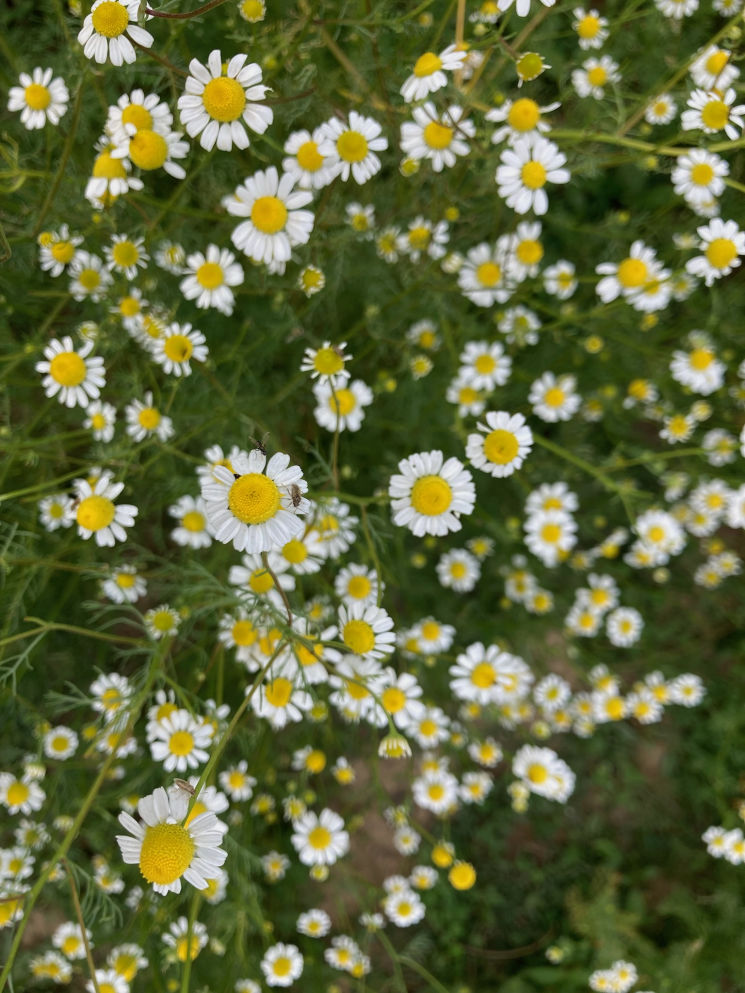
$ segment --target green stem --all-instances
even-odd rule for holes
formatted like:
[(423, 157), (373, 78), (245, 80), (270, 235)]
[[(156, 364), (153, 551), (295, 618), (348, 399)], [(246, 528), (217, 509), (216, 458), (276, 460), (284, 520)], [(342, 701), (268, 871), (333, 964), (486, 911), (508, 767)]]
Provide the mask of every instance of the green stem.
[(403, 993), (407, 993), (407, 989), (401, 967), (401, 963), (404, 959), (398, 956), (394, 947), (389, 939), (383, 930), (378, 930), (376, 935), (388, 953), (394, 968), (395, 976), (395, 986)]
[(77, 889), (69, 862), (66, 857), (61, 859), (65, 869), (70, 885), (75, 912), (81, 931), (81, 935), (85, 950), (85, 953), (92, 984), (94, 988), (95, 993), (101, 993), (99, 985), (96, 976), (95, 965), (92, 956), (90, 944), (87, 934)]
[(437, 993), (449, 993), (445, 986), (443, 985), (419, 963), (407, 956), (402, 955), (400, 958), (401, 963), (419, 974), (431, 987)]
[(213, 9), (226, 2), (226, 0), (209, 0), (209, 2), (191, 12), (180, 12), (173, 13), (154, 10), (148, 7), (146, 9), (146, 14), (156, 17), (171, 19), (188, 19), (196, 17)]
[(602, 471), (598, 469), (590, 463), (554, 442), (544, 437), (533, 433), (534, 440), (539, 446), (543, 447), (579, 468), (594, 477), (607, 489), (617, 493), (619, 489), (618, 485)]
[(83, 94), (85, 87), (85, 75), (78, 86), (69, 129), (62, 152), (55, 179), (44, 201), (31, 236), (35, 238), (38, 234), (57, 193), (67, 168), (67, 164), (75, 141), (78, 122), (82, 105)]

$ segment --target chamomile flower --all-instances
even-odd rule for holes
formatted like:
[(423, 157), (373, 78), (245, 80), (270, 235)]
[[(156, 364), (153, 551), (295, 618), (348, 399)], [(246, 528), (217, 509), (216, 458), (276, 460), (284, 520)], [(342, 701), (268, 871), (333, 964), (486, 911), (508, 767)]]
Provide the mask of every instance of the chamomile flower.
[(173, 117), (170, 108), (156, 93), (145, 94), (142, 89), (137, 88), (130, 93), (119, 97), (116, 104), (109, 107), (105, 129), (115, 145), (125, 142), (131, 135), (142, 129), (153, 131), (165, 135), (171, 131)]
[(178, 526), (171, 533), (171, 538), (179, 545), (191, 548), (202, 548), (209, 547), (212, 543), (212, 538), (208, 530), (206, 510), (204, 501), (201, 497), (195, 498), (187, 495), (182, 497), (173, 505), (168, 508), (168, 513), (178, 521)]
[(399, 927), (409, 927), (419, 922), (424, 918), (426, 911), (425, 905), (417, 893), (407, 888), (390, 894), (383, 900), (383, 911), (391, 922)]
[(180, 892), (182, 878), (200, 890), (207, 889), (207, 882), (225, 862), (226, 853), (220, 846), (223, 836), (214, 813), (208, 811), (186, 820), (190, 799), (189, 794), (180, 790), (168, 794), (164, 788), (158, 788), (151, 794), (139, 800), (137, 808), (142, 824), (124, 811), (119, 816), (119, 821), (130, 834), (116, 836), (125, 863), (138, 865), (141, 874), (157, 893)]
[(131, 238), (126, 235), (114, 235), (110, 245), (105, 247), (106, 264), (109, 271), (122, 274), (129, 280), (134, 279), (138, 273), (138, 268), (146, 268), (150, 258), (144, 250), (144, 238)]
[(545, 372), (531, 386), (528, 399), (532, 406), (534, 413), (543, 420), (550, 423), (570, 420), (579, 408), (582, 398), (575, 392), (576, 382), (574, 375), (562, 375), (556, 376), (550, 372)]
[(313, 133), (304, 129), (291, 133), (283, 147), (286, 157), (281, 161), (284, 173), (291, 176), (300, 188), (317, 190), (329, 185), (336, 176), (336, 169), (331, 160), (320, 153), (319, 148), (325, 137), (325, 132), (322, 126), (314, 129)]
[(644, 118), (647, 123), (651, 125), (664, 125), (670, 123), (675, 117), (677, 113), (677, 105), (673, 99), (666, 93), (662, 93), (657, 95), (647, 107), (644, 114)]
[(228, 317), (232, 314), (234, 305), (233, 287), (241, 285), (245, 279), (242, 267), (235, 260), (235, 256), (229, 251), (210, 243), (205, 253), (197, 252), (188, 256), (184, 268), (187, 275), (180, 283), (180, 289), (186, 300), (194, 300), (197, 307), (203, 309), (213, 307)]
[(29, 130), (41, 129), (48, 123), (56, 126), (66, 113), (69, 100), (69, 94), (64, 80), (60, 77), (53, 78), (53, 69), (36, 67), (30, 75), (23, 71), (19, 77), (20, 85), (11, 87), (8, 94), (8, 111), (13, 112), (21, 112), (21, 123)]
[(206, 361), (208, 354), (205, 335), (200, 331), (192, 328), (191, 323), (179, 324), (174, 322), (165, 328), (163, 334), (154, 340), (152, 347), (152, 357), (157, 364), (161, 365), (166, 373), (179, 377), (191, 375), (191, 361), (202, 362)]
[(266, 950), (260, 963), (266, 985), (272, 987), (285, 987), (289, 986), (302, 975), (304, 962), (303, 957), (298, 948), (292, 944), (277, 943)]
[(504, 385), (510, 376), (513, 361), (505, 353), (503, 346), (499, 342), (475, 341), (469, 341), (465, 346), (459, 357), (460, 366), (458, 376), (468, 382), (477, 390), (491, 392), (495, 387)]
[(94, 440), (108, 443), (113, 439), (116, 419), (116, 408), (110, 404), (97, 399), (88, 404), (83, 426), (92, 431)]
[(35, 780), (27, 775), (19, 779), (11, 773), (0, 772), (0, 804), (6, 807), (9, 814), (14, 815), (20, 812), (27, 816), (41, 809), (46, 799), (46, 794)]
[(147, 592), (147, 584), (145, 578), (139, 575), (137, 568), (131, 565), (124, 565), (111, 569), (107, 578), (102, 581), (101, 588), (102, 594), (114, 603), (134, 603)]
[(673, 354), (673, 358), (670, 364), (670, 371), (673, 378), (679, 383), (696, 393), (707, 396), (723, 386), (726, 365), (716, 358), (714, 350), (704, 342), (697, 344), (689, 351), (676, 350)]
[(298, 931), (305, 936), (313, 938), (318, 938), (325, 937), (331, 928), (331, 920), (328, 914), (322, 909), (314, 908), (299, 915), (296, 925)]
[(710, 91), (714, 89), (721, 91), (726, 90), (740, 74), (738, 67), (732, 62), (732, 52), (719, 48), (715, 45), (708, 45), (691, 65), (689, 71), (697, 87)]
[(694, 276), (703, 277), (706, 286), (711, 286), (718, 279), (728, 274), (741, 264), (740, 257), (745, 255), (745, 232), (740, 230), (736, 222), (731, 220), (725, 221), (715, 217), (709, 224), (696, 229), (700, 240), (699, 246), (703, 253), (686, 262), (686, 271)]
[(398, 463), (399, 472), (391, 477), (389, 484), (389, 493), (394, 524), (407, 527), (419, 538), (427, 534), (440, 535), (461, 529), (460, 515), (472, 513), (475, 502), (475, 489), (471, 474), (458, 459), (452, 457), (446, 460), (440, 450), (414, 454)]
[(291, 679), (278, 675), (264, 683), (251, 699), (251, 705), (257, 716), (265, 718), (275, 730), (280, 730), (290, 722), (300, 722), (313, 705), (313, 700), (309, 693), (297, 687)]
[(637, 642), (643, 629), (643, 620), (641, 614), (636, 609), (628, 607), (619, 607), (608, 614), (606, 621), (606, 633), (611, 643), (618, 647), (629, 647)]
[(500, 238), (494, 246), (487, 243), (482, 243), (467, 251), (465, 260), (458, 273), (458, 286), (467, 298), (480, 307), (492, 306), (495, 302), (504, 303), (509, 299), (518, 280), (513, 257), (505, 241)]
[(490, 109), (485, 115), (486, 121), (503, 125), (492, 133), (491, 140), (493, 144), (500, 144), (505, 140), (511, 143), (520, 138), (529, 134), (539, 133), (543, 134), (550, 131), (550, 125), (543, 119), (543, 115), (551, 112), (559, 107), (560, 103), (554, 103), (541, 107), (534, 99), (523, 97), (514, 101), (510, 100), (505, 101), (500, 107)]
[(512, 768), (513, 773), (533, 793), (562, 803), (566, 801), (574, 790), (575, 780), (574, 774), (564, 761), (551, 749), (527, 745), (521, 747), (515, 755)]
[(553, 567), (565, 558), (577, 542), (576, 532), (577, 526), (571, 515), (559, 510), (540, 511), (525, 521), (525, 543), (529, 550), (543, 561), (546, 566)]
[(470, 592), (475, 586), (481, 576), (481, 568), (478, 558), (465, 549), (453, 549), (442, 555), (437, 564), (436, 571), (439, 582), (444, 588), (448, 588), (460, 593)]
[(349, 851), (349, 834), (344, 828), (344, 822), (341, 816), (328, 808), (324, 808), (319, 815), (308, 811), (293, 823), (294, 832), (291, 839), (300, 860), (304, 865), (332, 865)]
[(220, 465), (213, 467), (212, 480), (202, 481), (202, 495), (206, 502), (206, 511), (211, 529), (217, 541), (233, 544), (237, 551), (261, 553), (285, 544), (303, 533), (304, 526), (298, 515), (308, 513), (310, 503), (301, 495), (308, 489), (299, 467), (290, 465), (290, 456), (277, 452), (269, 461), (259, 449), (255, 449), (249, 454), (240, 453), (232, 463), (233, 472)]
[(543, 273), (543, 282), (545, 291), (561, 300), (569, 299), (574, 293), (578, 284), (574, 264), (566, 260), (561, 260), (553, 265), (546, 268)]
[(91, 705), (94, 711), (101, 714), (106, 723), (117, 722), (120, 715), (128, 705), (133, 694), (133, 690), (128, 680), (116, 673), (99, 676), (90, 686), (90, 692), (93, 698)]
[(59, 725), (50, 729), (44, 736), (42, 743), (44, 753), (49, 759), (64, 760), (74, 755), (77, 749), (79, 740), (78, 735), (70, 728), (63, 725)]
[(159, 245), (154, 257), (156, 264), (166, 271), (176, 275), (184, 275), (184, 265), (186, 258), (186, 253), (182, 245), (174, 242), (164, 241)]
[(60, 493), (40, 499), (38, 506), (39, 519), (42, 525), (47, 531), (52, 532), (60, 528), (70, 527), (73, 522), (71, 515), (72, 498), (68, 494)]
[(336, 116), (323, 124), (324, 138), (319, 147), (320, 154), (328, 158), (336, 173), (345, 182), (351, 177), (359, 184), (365, 183), (381, 169), (381, 162), (376, 153), (388, 148), (387, 138), (383, 137), (381, 125), (372, 118), (365, 117), (353, 110), (349, 112), (348, 125)]
[(439, 172), (454, 165), (458, 156), (468, 155), (470, 149), (466, 138), (473, 138), (475, 134), (475, 126), (473, 122), (464, 118), (465, 110), (457, 105), (452, 105), (440, 115), (432, 102), (428, 102), (412, 111), (414, 120), (405, 122), (401, 126), (400, 146), (405, 155), (415, 160), (426, 159), (430, 160), (434, 171)]
[(466, 456), (474, 467), (498, 478), (509, 476), (519, 469), (532, 448), (533, 436), (522, 415), (516, 414), (512, 415), (504, 411), (488, 411), (485, 417), (485, 423), (478, 423), (478, 433), (469, 434), (466, 444)]
[(173, 178), (182, 179), (186, 176), (185, 169), (175, 160), (184, 158), (188, 154), (189, 146), (187, 142), (182, 140), (182, 133), (168, 130), (162, 133), (153, 129), (143, 128), (135, 129), (133, 125), (127, 125), (125, 137), (120, 140), (111, 154), (113, 159), (124, 159), (143, 171), (153, 171), (161, 168)]
[(108, 60), (115, 66), (134, 63), (137, 54), (133, 42), (143, 48), (150, 48), (154, 40), (152, 35), (137, 23), (141, 4), (140, 0), (95, 0), (90, 12), (85, 18), (82, 28), (78, 34), (77, 39), (82, 46), (85, 57), (102, 64)]
[(573, 70), (571, 76), (572, 84), (579, 97), (585, 98), (591, 96), (597, 100), (601, 100), (605, 95), (605, 87), (619, 83), (621, 79), (618, 64), (606, 54), (598, 58), (590, 58), (585, 61), (580, 68)]
[(377, 602), (379, 590), (383, 587), (374, 569), (360, 564), (350, 563), (338, 572), (335, 578), (334, 583), (335, 592), (339, 599), (349, 603), (356, 602), (368, 604)]
[(397, 243), (399, 251), (409, 257), (412, 262), (417, 262), (424, 256), (435, 259), (442, 258), (445, 254), (449, 236), (449, 226), (446, 221), (432, 222), (420, 215), (408, 224), (407, 231), (399, 236)]
[(181, 618), (177, 611), (166, 604), (161, 605), (150, 609), (143, 615), (143, 620), (146, 631), (154, 640), (159, 640), (165, 637), (171, 637), (176, 634), (181, 622)]
[(523, 214), (531, 210), (539, 215), (546, 214), (548, 207), (548, 198), (544, 188), (547, 183), (568, 184), (570, 177), (569, 171), (564, 169), (566, 158), (557, 146), (539, 134), (534, 133), (515, 140), (512, 145), (502, 151), (495, 177), (499, 194), (516, 213)]
[(371, 604), (357, 603), (351, 603), (340, 606), (338, 613), (339, 638), (343, 643), (347, 650), (360, 658), (368, 660), (379, 660), (392, 653), (395, 647), (395, 635), (393, 631), (393, 620), (384, 609)]
[(125, 408), (125, 415), (127, 422), (127, 434), (136, 442), (141, 442), (147, 438), (155, 436), (161, 442), (165, 441), (174, 434), (173, 424), (171, 418), (162, 414), (153, 404), (153, 394), (149, 390), (144, 397), (144, 401), (134, 400)]
[(314, 417), (320, 426), (332, 432), (346, 430), (354, 432), (360, 429), (365, 415), (364, 408), (372, 403), (373, 394), (369, 387), (361, 380), (347, 380), (334, 383), (334, 376), (319, 380), (312, 386), (317, 405), (314, 410)]
[[(66, 922), (58, 926), (51, 937), (52, 943), (67, 959), (72, 961), (86, 958), (86, 949), (82, 935), (82, 929), (78, 923)], [(86, 936), (89, 946), (92, 946), (92, 934), (86, 928)]]
[(295, 177), (285, 172), (281, 177), (273, 166), (247, 178), (223, 204), (231, 215), (246, 218), (232, 231), (231, 240), (235, 246), (257, 262), (283, 265), (290, 260), (292, 247), (308, 242), (314, 223), (314, 214), (303, 208), (312, 201), (312, 193), (301, 189), (293, 191)]
[(39, 263), (42, 270), (48, 272), (54, 277), (61, 275), (74, 259), (79, 245), (83, 243), (83, 236), (71, 233), (68, 225), (64, 224), (56, 231), (47, 231), (39, 236)]
[(696, 204), (721, 195), (725, 188), (725, 178), (729, 173), (729, 164), (719, 156), (704, 149), (693, 148), (688, 152), (678, 157), (671, 176), (672, 183), (676, 194), (681, 195), (691, 204)]
[(609, 35), (607, 18), (601, 17), (596, 9), (585, 10), (581, 6), (573, 9), (574, 18), (573, 27), (578, 36), (579, 47), (585, 50), (601, 48)]
[(190, 74), (186, 81), (184, 94), (180, 97), (177, 104), (181, 122), (192, 139), (199, 136), (200, 146), (209, 152), (214, 146), (223, 151), (230, 151), (233, 146), (244, 150), (250, 143), (246, 127), (258, 134), (263, 134), (273, 121), (273, 111), (268, 106), (256, 102), (264, 99), (268, 88), (262, 84), (262, 70), (256, 63), (247, 63), (248, 55), (242, 54), (234, 55), (223, 69), (220, 50), (213, 50), (208, 57), (206, 66), (193, 58), (189, 65)]
[(730, 87), (721, 91), (717, 89), (708, 90), (696, 89), (688, 99), (687, 108), (681, 115), (681, 130), (700, 130), (707, 134), (714, 134), (723, 130), (729, 139), (734, 140), (740, 136), (745, 122), (745, 104), (734, 106), (736, 95), (735, 89)]
[[(132, 165), (128, 158), (114, 153), (118, 150), (113, 146), (105, 144), (100, 150), (94, 162), (91, 175), (85, 187), (85, 196), (97, 210), (108, 204), (114, 199), (125, 194), (130, 190), (141, 190), (143, 186), (142, 180), (131, 175)], [(115, 0), (103, 0), (105, 4)]]
[(485, 394), (474, 387), (471, 383), (467, 372), (459, 372), (455, 379), (449, 384), (446, 393), (447, 402), (458, 405), (458, 417), (475, 416), (480, 416), (486, 406)]
[(446, 72), (454, 72), (462, 67), (466, 57), (466, 50), (453, 44), (448, 47), (438, 54), (430, 51), (419, 56), (410, 75), (400, 89), (401, 97), (408, 103), (425, 99), (428, 95), (446, 86), (447, 82)]
[(241, 760), (235, 765), (227, 768), (219, 774), (219, 783), (233, 802), (242, 802), (250, 799), (253, 794), (253, 789), (256, 785), (256, 779), (248, 774), (247, 770), (248, 766), (246, 760)]
[[(148, 732), (148, 739), (152, 756), (155, 761), (162, 763), (166, 771), (183, 773), (190, 769), (195, 769), (208, 760), (208, 753), (206, 749), (212, 740), (212, 732), (210, 728), (198, 722), (188, 711), (180, 709), (174, 711), (155, 723)], [(173, 794), (169, 794), (170, 798), (173, 802)]]
[(105, 268), (102, 260), (96, 255), (80, 250), (75, 255), (70, 264), (68, 271), (71, 278), (69, 291), (76, 301), (81, 301), (87, 299), (97, 302), (101, 299), (111, 284), (111, 277)]
[(334, 344), (327, 340), (318, 348), (307, 348), (304, 353), (300, 369), (309, 373), (312, 379), (328, 379), (336, 385), (343, 385), (349, 378), (349, 373), (345, 364), (350, 361), (352, 357), (347, 351), (346, 342)]
[(110, 473), (105, 472), (92, 484), (86, 480), (78, 479), (73, 482), (77, 499), (69, 510), (70, 519), (77, 523), (79, 537), (87, 540), (94, 535), (96, 544), (100, 547), (114, 546), (117, 541), (125, 541), (127, 536), (125, 528), (133, 526), (138, 510), (137, 506), (125, 504), (115, 504), (114, 500), (121, 493), (125, 483), (113, 483)]

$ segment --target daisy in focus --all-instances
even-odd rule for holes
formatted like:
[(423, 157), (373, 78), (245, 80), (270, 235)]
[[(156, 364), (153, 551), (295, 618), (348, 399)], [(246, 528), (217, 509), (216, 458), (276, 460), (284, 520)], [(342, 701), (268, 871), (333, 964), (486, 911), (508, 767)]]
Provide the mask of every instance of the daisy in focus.
[(246, 64), (248, 56), (243, 54), (234, 55), (223, 69), (220, 50), (213, 50), (208, 57), (206, 66), (193, 58), (189, 65), (190, 74), (186, 81), (184, 94), (180, 97), (177, 104), (181, 122), (191, 138), (199, 137), (200, 146), (209, 152), (214, 146), (223, 151), (230, 151), (234, 145), (241, 150), (247, 148), (250, 143), (246, 127), (258, 134), (263, 134), (273, 121), (273, 110), (257, 102), (264, 99), (268, 88), (262, 84), (262, 69), (255, 63)]
[(59, 401), (69, 408), (79, 406), (84, 408), (88, 406), (90, 399), (97, 399), (106, 381), (103, 358), (96, 356), (88, 358), (94, 346), (93, 342), (87, 342), (75, 350), (71, 336), (66, 336), (62, 339), (52, 339), (44, 350), (44, 360), (36, 363), (35, 370), (45, 376), (42, 383), (47, 397), (57, 397)]
[(441, 451), (435, 450), (415, 454), (398, 462), (399, 473), (391, 476), (388, 492), (390, 497), (393, 520), (396, 525), (408, 527), (418, 538), (426, 534), (441, 535), (461, 529), (460, 515), (472, 513), (475, 502), (475, 489), (471, 474), (458, 459), (452, 457), (445, 460)]
[(182, 878), (200, 890), (206, 889), (208, 879), (213, 878), (226, 859), (226, 853), (220, 846), (224, 832), (218, 829), (218, 820), (215, 814), (207, 811), (189, 819), (185, 825), (190, 799), (189, 793), (180, 790), (167, 793), (165, 789), (160, 788), (138, 801), (137, 810), (142, 823), (123, 811), (118, 820), (129, 834), (116, 836), (125, 863), (138, 865), (142, 877), (162, 896), (170, 892), (180, 893)]
[(237, 188), (233, 196), (225, 199), (224, 204), (230, 215), (247, 218), (232, 231), (231, 238), (234, 245), (255, 261), (283, 266), (290, 260), (292, 247), (308, 242), (314, 223), (314, 213), (303, 209), (312, 201), (312, 192), (305, 190), (293, 190), (296, 180), (291, 174), (280, 175), (272, 165), (268, 170), (256, 172)]
[(228, 317), (232, 314), (234, 305), (233, 287), (241, 285), (245, 279), (242, 267), (235, 260), (235, 256), (229, 251), (212, 244), (207, 247), (206, 254), (197, 252), (187, 256), (185, 268), (187, 274), (180, 284), (180, 289), (186, 300), (194, 300), (197, 307), (202, 309), (213, 307)]
[(281, 547), (291, 540), (301, 536), (305, 528), (298, 515), (305, 515), (310, 509), (310, 503), (302, 494), (307, 491), (307, 485), (298, 466), (291, 466), (289, 454), (277, 453), (269, 459), (257, 448), (247, 454), (241, 453), (232, 460), (232, 472), (219, 463), (213, 467), (212, 477), (202, 481), (202, 493), (210, 528), (216, 540), (225, 543), (232, 543), (236, 550), (256, 554)]
[(439, 116), (433, 103), (427, 102), (423, 106), (414, 108), (413, 113), (414, 120), (404, 122), (401, 126), (401, 148), (405, 155), (414, 160), (427, 159), (431, 161), (433, 170), (439, 172), (454, 165), (458, 156), (466, 156), (469, 152), (468, 138), (475, 137), (475, 126), (473, 122), (464, 118), (465, 110), (457, 105), (451, 106)]
[(181, 324), (174, 322), (166, 327), (162, 334), (155, 338), (151, 346), (153, 360), (163, 367), (164, 371), (177, 377), (191, 375), (190, 361), (204, 362), (207, 358), (208, 350), (204, 334), (189, 323)]
[(467, 55), (465, 49), (459, 49), (454, 43), (438, 54), (430, 51), (426, 52), (417, 59), (412, 72), (400, 89), (400, 93), (405, 102), (409, 103), (425, 99), (428, 95), (446, 86), (448, 81), (446, 72), (454, 72), (462, 67)]
[(346, 182), (351, 176), (359, 184), (365, 183), (381, 170), (381, 162), (376, 153), (387, 149), (388, 141), (382, 134), (381, 125), (372, 118), (364, 117), (352, 109), (349, 114), (347, 125), (338, 117), (332, 118), (323, 125), (325, 137), (319, 148), (320, 155), (328, 158), (336, 173)]
[(531, 210), (540, 215), (546, 214), (548, 207), (548, 198), (544, 188), (547, 183), (569, 183), (570, 172), (564, 169), (566, 158), (556, 145), (538, 134), (532, 134), (516, 140), (510, 148), (503, 149), (495, 176), (499, 194), (516, 213), (523, 214)]
[(478, 433), (469, 434), (466, 445), (466, 456), (473, 466), (497, 478), (503, 478), (512, 474), (521, 467), (525, 459), (532, 449), (533, 441), (532, 433), (523, 416), (519, 413), (512, 415), (504, 411), (489, 411), (485, 416), (486, 423), (478, 423)]
[(110, 472), (104, 472), (92, 483), (83, 479), (77, 479), (72, 483), (76, 493), (76, 499), (71, 505), (68, 512), (70, 521), (77, 523), (79, 536), (86, 540), (93, 536), (99, 547), (114, 546), (117, 541), (125, 541), (127, 536), (125, 528), (131, 527), (139, 509), (133, 505), (122, 504), (116, 505), (114, 501), (124, 488), (124, 483), (113, 483)]
[(137, 23), (141, 4), (140, 0), (96, 0), (87, 16), (77, 37), (86, 58), (95, 60), (99, 65), (109, 60), (114, 66), (120, 66), (125, 63), (130, 64), (136, 60), (136, 52), (133, 42), (144, 48), (151, 48), (154, 37)]
[(48, 123), (56, 126), (67, 111), (69, 95), (64, 79), (57, 77), (53, 78), (53, 69), (36, 67), (30, 76), (23, 71), (19, 77), (20, 85), (11, 87), (8, 96), (8, 111), (21, 113), (21, 123), (29, 130), (41, 129)]

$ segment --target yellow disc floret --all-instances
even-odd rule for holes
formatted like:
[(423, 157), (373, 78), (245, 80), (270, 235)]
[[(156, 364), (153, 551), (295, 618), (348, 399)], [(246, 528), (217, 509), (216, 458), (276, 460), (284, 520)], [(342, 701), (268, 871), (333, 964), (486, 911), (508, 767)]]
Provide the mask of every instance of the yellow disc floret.
[(275, 483), (268, 477), (259, 473), (249, 473), (239, 477), (231, 486), (228, 497), (228, 505), (232, 513), (241, 521), (250, 525), (256, 525), (266, 522), (275, 516), (281, 504), (281, 494)]
[(77, 523), (82, 527), (93, 532), (106, 528), (113, 520), (116, 512), (115, 504), (108, 498), (94, 494), (82, 500), (76, 512)]
[(231, 122), (240, 117), (244, 110), (246, 103), (245, 91), (237, 80), (229, 77), (218, 77), (207, 82), (202, 95), (202, 100), (205, 110), (211, 118), (221, 122)]
[(189, 832), (182, 825), (165, 823), (146, 827), (139, 860), (140, 872), (149, 883), (160, 885), (169, 885), (179, 879), (190, 865), (195, 852), (195, 844)]
[(416, 480), (411, 491), (411, 502), (413, 507), (418, 513), (428, 516), (434, 516), (444, 513), (451, 505), (453, 496), (451, 486), (438, 475), (427, 475)]
[(252, 208), (250, 217), (253, 225), (261, 232), (267, 234), (275, 234), (283, 229), (286, 225), (288, 213), (284, 203), (278, 198), (274, 196), (264, 196), (256, 199)]
[(129, 14), (127, 8), (114, 0), (104, 0), (91, 14), (92, 21), (94, 29), (98, 34), (108, 38), (118, 37), (125, 31), (129, 22)]

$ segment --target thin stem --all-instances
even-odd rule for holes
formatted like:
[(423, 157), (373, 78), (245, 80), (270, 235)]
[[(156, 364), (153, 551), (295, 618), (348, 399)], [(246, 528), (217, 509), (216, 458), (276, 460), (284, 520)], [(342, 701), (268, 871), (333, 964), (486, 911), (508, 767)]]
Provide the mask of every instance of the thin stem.
[(213, 9), (223, 4), (227, 0), (209, 0), (209, 2), (190, 12), (181, 12), (173, 13), (154, 10), (150, 8), (146, 8), (146, 14), (156, 17), (171, 19), (188, 19), (196, 17)]
[(545, 448), (596, 478), (605, 488), (617, 493), (620, 487), (602, 471), (598, 469), (590, 463), (554, 442), (544, 437), (533, 433), (534, 442)]
[[(117, 644), (127, 644), (141, 646), (143, 645), (143, 639), (117, 635), (111, 635), (72, 625), (61, 623), (46, 621), (40, 618), (30, 616), (24, 618), (25, 621), (37, 624), (39, 628), (49, 631), (56, 630), (64, 631), (103, 641), (111, 642)], [(33, 635), (38, 631), (26, 632)]]
[(293, 617), (290, 605), (288, 599), (284, 590), (280, 584), (276, 574), (271, 568), (268, 561), (268, 553), (263, 552), (261, 557), (264, 567), (271, 577), (275, 587), (281, 596), (287, 615), (288, 625), (292, 626)]
[(92, 984), (96, 993), (101, 993), (96, 974), (95, 965), (93, 961), (90, 943), (88, 938), (77, 890), (69, 862), (65, 856), (61, 860), (64, 866), (70, 885), (75, 912), (80, 928)]
[(438, 993), (450, 993), (447, 989), (419, 963), (407, 956), (403, 955), (399, 957), (401, 963), (416, 972)]
[(83, 77), (78, 86), (69, 129), (62, 152), (55, 178), (44, 201), (31, 235), (32, 239), (36, 237), (53, 202), (66, 171), (68, 161), (72, 150), (76, 135), (78, 122), (82, 105), (85, 77)]
[(395, 976), (395, 986), (403, 993), (407, 993), (407, 988), (401, 967), (401, 963), (404, 959), (398, 956), (394, 947), (389, 939), (383, 930), (378, 930), (376, 935), (388, 953), (394, 968)]

